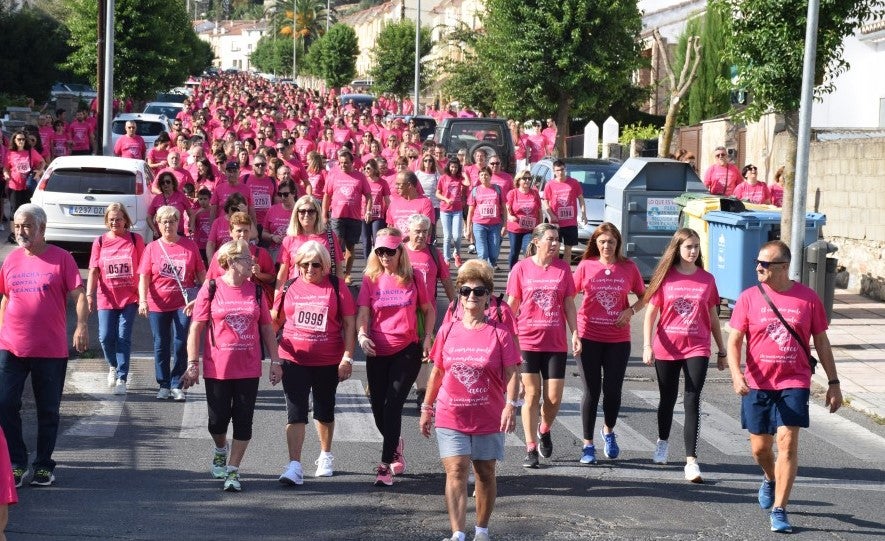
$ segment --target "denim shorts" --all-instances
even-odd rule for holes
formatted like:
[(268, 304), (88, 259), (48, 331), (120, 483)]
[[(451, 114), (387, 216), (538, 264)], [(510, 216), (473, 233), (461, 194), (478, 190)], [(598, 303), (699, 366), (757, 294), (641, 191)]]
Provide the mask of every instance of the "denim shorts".
[(776, 434), (778, 426), (802, 427), (806, 429), (809, 425), (809, 409), (808, 405), (810, 393), (809, 389), (793, 388), (780, 390), (762, 390), (750, 389), (749, 393), (742, 398), (741, 411), (741, 417), (742, 427), (752, 434)]
[(471, 435), (455, 430), (443, 428), (436, 428), (436, 433), (440, 458), (456, 456), (470, 456), (471, 460), (493, 460), (502, 461), (504, 457), (504, 433), (497, 433), (482, 435)]

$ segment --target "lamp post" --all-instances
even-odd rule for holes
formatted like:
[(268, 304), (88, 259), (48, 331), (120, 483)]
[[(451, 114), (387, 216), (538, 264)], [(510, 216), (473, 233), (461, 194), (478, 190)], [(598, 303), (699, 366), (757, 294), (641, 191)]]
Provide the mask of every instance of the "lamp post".
[(420, 41), (421, 19), (421, 0), (417, 0), (416, 21), (415, 44), (414, 86), (414, 94), (413, 115), (417, 115), (419, 110), (420, 92)]

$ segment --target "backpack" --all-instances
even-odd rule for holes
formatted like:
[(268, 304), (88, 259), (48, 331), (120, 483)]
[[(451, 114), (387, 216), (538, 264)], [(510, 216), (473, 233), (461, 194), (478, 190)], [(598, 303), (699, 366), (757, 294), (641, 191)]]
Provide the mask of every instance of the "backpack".
[[(217, 284), (215, 279), (210, 279), (208, 282), (208, 309), (209, 315), (208, 324), (210, 335), (210, 340), (213, 347), (215, 347), (214, 326), (211, 314), (211, 304), (214, 298), (217, 288)], [(261, 300), (263, 296), (263, 289), (260, 284), (255, 283), (255, 287), (256, 291), (255, 296), (256, 303), (260, 308), (261, 304)]]
[[(136, 243), (136, 235), (134, 232), (130, 231), (129, 233), (131, 241), (134, 246)], [(98, 241), (99, 247), (103, 247), (103, 242), (104, 234), (103, 234), (99, 236)]]

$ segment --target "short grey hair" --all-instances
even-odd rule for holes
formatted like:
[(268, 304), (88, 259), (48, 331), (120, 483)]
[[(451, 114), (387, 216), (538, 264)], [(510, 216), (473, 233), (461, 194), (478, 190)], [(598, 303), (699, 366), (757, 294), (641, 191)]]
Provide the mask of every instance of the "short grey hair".
[(37, 228), (44, 229), (47, 223), (47, 216), (44, 210), (39, 205), (28, 203), (20, 206), (14, 213), (14, 220), (21, 218), (19, 217), (29, 216), (33, 219)]
[(415, 226), (422, 228), (430, 228), (431, 220), (425, 215), (416, 213), (410, 216), (407, 221), (408, 230)]

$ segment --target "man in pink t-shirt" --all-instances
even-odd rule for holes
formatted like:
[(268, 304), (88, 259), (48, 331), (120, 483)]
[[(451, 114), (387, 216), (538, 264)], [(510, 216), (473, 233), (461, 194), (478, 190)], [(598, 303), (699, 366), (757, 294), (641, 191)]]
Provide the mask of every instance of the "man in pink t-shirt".
[(424, 195), (419, 195), (417, 191), (419, 181), (416, 175), (410, 171), (402, 171), (397, 174), (394, 186), (395, 192), (391, 196), (385, 218), (388, 226), (397, 228), (405, 235), (408, 230), (408, 219), (416, 213), (427, 217), (431, 223), (431, 229), (435, 227), (433, 220), (435, 216), (431, 200)]
[[(785, 510), (798, 467), (799, 428), (809, 426), (809, 390), (813, 366), (810, 358), (809, 339), (813, 340), (816, 352), (829, 381), (824, 402), (833, 414), (842, 404), (842, 397), (831, 347), (826, 333), (827, 321), (823, 304), (813, 290), (789, 279), (790, 250), (782, 241), (769, 241), (761, 247), (756, 263), (756, 270), (760, 285), (747, 289), (737, 299), (729, 325), (732, 329), (728, 342), (728, 359), (734, 390), (742, 399), (741, 410), (742, 426), (749, 431), (752, 454), (763, 471), (764, 477), (758, 494), (759, 504), (764, 509), (771, 508), (770, 519), (772, 532), (792, 532)], [(746, 336), (746, 370), (741, 374), (741, 346)], [(776, 441), (778, 450), (776, 458), (772, 447)]]
[(125, 124), (125, 135), (121, 136), (115, 143), (113, 151), (115, 156), (128, 158), (145, 159), (147, 151), (146, 143), (142, 137), (136, 133), (137, 126), (135, 122), (128, 120)]
[(38, 205), (26, 204), (19, 207), (14, 216), (13, 234), (18, 245), (6, 258), (0, 267), (0, 293), (4, 298), (0, 315), (0, 396), (0, 425), (6, 436), (15, 485), (19, 488), (28, 472), (28, 452), (23, 440), (21, 412), (24, 384), (30, 374), (36, 403), (37, 419), (37, 444), (32, 485), (49, 486), (54, 482), (53, 470), (56, 464), (52, 457), (58, 433), (60, 406), (68, 358), (66, 306), (69, 298), (76, 304), (77, 322), (73, 337), (73, 347), (82, 353), (88, 346), (87, 320), (89, 312), (85, 291), (77, 265), (70, 253), (45, 242), (46, 214)]
[(324, 189), (322, 207), (323, 216), (331, 216), (330, 227), (345, 244), (345, 283), (351, 285), (350, 273), (352, 268), (355, 247), (362, 233), (362, 223), (371, 217), (371, 188), (364, 174), (353, 169), (353, 156), (349, 150), (343, 148), (338, 154), (338, 167), (330, 172)]
[(743, 181), (740, 170), (732, 163), (730, 163), (728, 153), (725, 147), (719, 146), (714, 151), (714, 155), (716, 162), (707, 169), (704, 175), (703, 182), (711, 194), (718, 195), (731, 196), (739, 182)]
[(263, 224), (268, 211), (275, 201), (276, 197), (276, 184), (273, 178), (266, 173), (267, 167), (267, 162), (264, 156), (258, 154), (252, 163), (253, 172), (240, 176), (240, 182), (247, 187), (249, 207), (253, 214), (257, 224)]
[(572, 247), (578, 244), (578, 222), (587, 223), (586, 210), (583, 192), (579, 183), (573, 178), (567, 176), (565, 163), (561, 160), (555, 160), (553, 164), (553, 178), (545, 184), (543, 201), (544, 209), (550, 222), (558, 225), (563, 246), (563, 259), (570, 263)]

